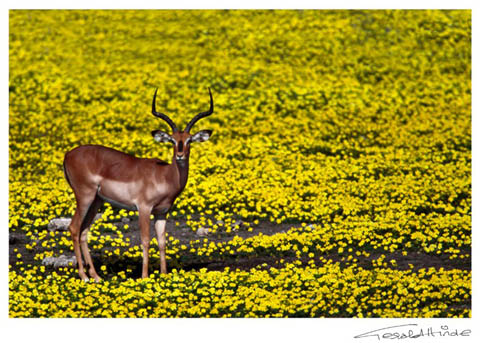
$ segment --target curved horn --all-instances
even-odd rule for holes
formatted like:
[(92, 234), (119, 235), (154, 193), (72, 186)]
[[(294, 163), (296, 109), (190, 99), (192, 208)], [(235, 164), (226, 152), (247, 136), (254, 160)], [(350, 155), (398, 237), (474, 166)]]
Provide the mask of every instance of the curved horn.
[(211, 93), (210, 88), (208, 88), (210, 97), (210, 108), (208, 111), (199, 113), (190, 121), (186, 127), (185, 132), (189, 132), (190, 130), (197, 121), (202, 118), (208, 116), (212, 114), (214, 109), (212, 94)]
[(156, 102), (156, 96), (158, 88), (155, 91), (152, 103), (152, 114), (164, 120), (168, 123), (171, 128), (173, 132), (177, 132), (178, 130), (176, 126), (172, 120), (166, 115), (162, 113), (156, 112), (155, 104)]

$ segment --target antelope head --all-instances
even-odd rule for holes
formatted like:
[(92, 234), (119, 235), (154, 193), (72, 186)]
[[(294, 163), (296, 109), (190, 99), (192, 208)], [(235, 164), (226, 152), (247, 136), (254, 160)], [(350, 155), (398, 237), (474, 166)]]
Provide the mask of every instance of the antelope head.
[(174, 144), (174, 159), (180, 164), (185, 163), (188, 159), (190, 151), (190, 144), (194, 142), (203, 142), (208, 140), (212, 134), (212, 130), (202, 130), (192, 135), (190, 131), (195, 123), (199, 120), (212, 114), (214, 108), (212, 95), (209, 87), (210, 103), (210, 110), (197, 114), (187, 125), (184, 131), (179, 131), (174, 122), (165, 114), (157, 112), (155, 108), (157, 89), (154, 95), (152, 105), (152, 114), (166, 121), (172, 130), (172, 135), (160, 130), (156, 130), (152, 131), (153, 138), (158, 142), (168, 142)]

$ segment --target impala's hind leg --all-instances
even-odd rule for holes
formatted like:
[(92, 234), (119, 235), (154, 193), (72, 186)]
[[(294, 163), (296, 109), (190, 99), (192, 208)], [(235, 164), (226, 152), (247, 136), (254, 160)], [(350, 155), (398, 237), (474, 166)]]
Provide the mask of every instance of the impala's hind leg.
[(103, 202), (97, 195), (94, 200), (89, 207), (80, 227), (80, 244), (84, 259), (85, 260), (85, 264), (89, 267), (88, 272), (91, 278), (94, 278), (97, 282), (101, 280), (96, 271), (89, 251), (88, 244), (88, 234), (90, 226), (94, 220), (95, 216), (100, 208), (103, 204)]
[(94, 201), (96, 196), (96, 188), (91, 191), (84, 191), (80, 194), (79, 192), (74, 192), (77, 200), (77, 207), (74, 215), (70, 224), (69, 229), (72, 237), (75, 256), (77, 260), (78, 266), (78, 272), (81, 279), (88, 282), (88, 278), (85, 272), (83, 263), (82, 261), (80, 245), (80, 236), (82, 223), (87, 213), (90, 206)]

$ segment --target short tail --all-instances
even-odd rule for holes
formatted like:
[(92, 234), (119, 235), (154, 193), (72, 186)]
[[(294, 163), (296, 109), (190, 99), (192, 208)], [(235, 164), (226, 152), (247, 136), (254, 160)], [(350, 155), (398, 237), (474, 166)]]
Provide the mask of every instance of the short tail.
[(72, 186), (70, 179), (69, 179), (67, 171), (65, 165), (65, 159), (63, 162), (63, 170), (65, 177), (67, 181), (70, 186), (71, 188)]

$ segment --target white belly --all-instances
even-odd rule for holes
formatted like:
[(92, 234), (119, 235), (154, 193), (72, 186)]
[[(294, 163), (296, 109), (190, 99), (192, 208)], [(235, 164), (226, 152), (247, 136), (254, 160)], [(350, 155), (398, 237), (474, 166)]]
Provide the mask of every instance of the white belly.
[(134, 183), (129, 183), (107, 180), (105, 180), (100, 183), (97, 193), (103, 200), (108, 202), (117, 207), (128, 209), (136, 209), (138, 186)]

